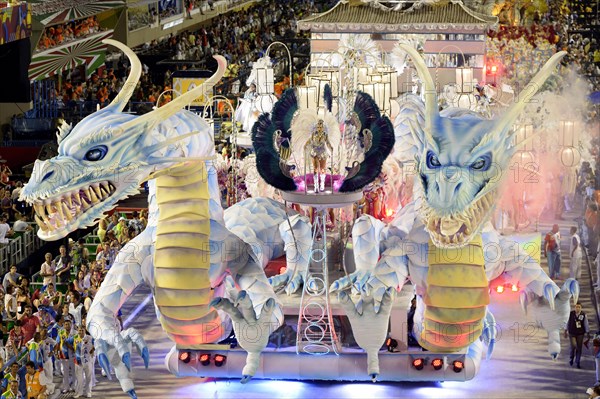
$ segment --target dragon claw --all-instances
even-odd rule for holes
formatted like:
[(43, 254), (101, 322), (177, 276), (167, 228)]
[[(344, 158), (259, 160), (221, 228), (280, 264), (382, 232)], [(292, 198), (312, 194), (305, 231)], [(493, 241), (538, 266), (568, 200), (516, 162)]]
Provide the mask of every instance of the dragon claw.
[(147, 347), (144, 347), (141, 355), (142, 357), (144, 362), (145, 368), (148, 368), (149, 366), (149, 362), (150, 358), (149, 355), (149, 351)]
[(488, 310), (483, 322), (483, 326), (482, 337), (484, 341), (488, 345), (487, 357), (488, 361), (491, 357), (495, 346), (497, 332), (496, 331), (496, 322), (495, 318), (492, 313)]
[(130, 352), (126, 352), (122, 357), (122, 361), (125, 365), (127, 367), (128, 371), (131, 371), (131, 357)]
[(525, 291), (521, 291), (519, 295), (519, 299), (522, 311), (526, 314), (527, 314), (527, 309), (529, 302), (527, 293)]
[(249, 375), (243, 375), (242, 379), (240, 381), (241, 384), (245, 384), (247, 383), (251, 380), (253, 376)]
[(577, 280), (572, 278), (568, 278), (565, 282), (562, 287), (561, 290), (566, 290), (573, 298), (574, 303), (577, 303), (578, 301), (579, 296), (580, 292), (580, 288), (579, 284)]
[(369, 376), (371, 376), (371, 379), (373, 383), (377, 382), (378, 373), (377, 375), (377, 373), (373, 373)]
[(556, 285), (552, 282), (544, 284), (544, 296), (549, 303), (551, 310), (555, 310), (555, 297), (559, 290), (558, 289)]
[(102, 368), (110, 381), (112, 379), (110, 371), (110, 364), (108, 359), (105, 353), (100, 353), (98, 357), (98, 360)]
[(136, 389), (132, 389), (128, 391), (127, 392), (127, 393), (131, 399), (136, 399), (138, 398), (136, 393), (135, 390)]

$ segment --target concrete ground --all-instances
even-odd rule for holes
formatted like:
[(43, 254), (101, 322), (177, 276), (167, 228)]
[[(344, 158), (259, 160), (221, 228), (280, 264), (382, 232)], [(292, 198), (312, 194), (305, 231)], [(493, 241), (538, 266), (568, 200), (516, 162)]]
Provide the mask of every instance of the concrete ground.
[[(595, 367), (591, 343), (589, 349), (585, 349), (581, 364), (583, 369), (570, 368), (568, 361), (568, 341), (562, 337), (562, 351), (557, 361), (552, 361), (547, 352), (546, 332), (537, 327), (531, 318), (522, 312), (516, 292), (493, 293), (490, 308), (497, 320), (499, 335), (492, 358), (482, 362), (479, 374), (473, 380), (466, 382), (419, 383), (345, 383), (254, 380), (244, 386), (237, 380), (212, 380), (196, 378), (175, 378), (164, 369), (164, 358), (172, 345), (163, 332), (156, 319), (152, 302), (146, 300), (150, 289), (140, 288), (130, 299), (123, 309), (124, 319), (129, 317), (130, 325), (140, 330), (144, 335), (150, 348), (151, 362), (149, 369), (144, 369), (140, 356), (134, 356), (134, 378), (139, 398), (269, 398), (273, 397), (290, 398), (556, 398), (588, 398), (584, 391), (596, 382)], [(588, 266), (584, 259), (580, 300), (589, 316), (592, 331), (598, 330), (592, 299), (591, 279)], [(97, 376), (99, 381), (93, 392), (94, 398), (123, 398), (128, 397), (121, 391), (118, 383), (101, 376), (98, 370)], [(568, 240), (563, 239), (563, 262), (562, 273), (563, 281), (568, 275)], [(564, 238), (568, 237), (568, 229), (574, 222), (560, 221), (561, 231)], [(540, 224), (538, 229), (541, 235), (549, 229), (554, 221), (550, 220)], [(577, 214), (569, 214), (565, 216), (571, 221)], [(60, 395), (67, 399), (73, 394)]]

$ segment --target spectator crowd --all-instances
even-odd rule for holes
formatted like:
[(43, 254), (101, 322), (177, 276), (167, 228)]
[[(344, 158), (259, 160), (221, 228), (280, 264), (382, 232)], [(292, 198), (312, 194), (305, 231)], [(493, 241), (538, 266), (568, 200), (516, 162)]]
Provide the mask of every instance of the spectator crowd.
[[(116, 213), (98, 222), (96, 243), (91, 243), (82, 237), (76, 242), (70, 239), (67, 245), (61, 245), (57, 254), (46, 253), (44, 262), (39, 266), (39, 272), (31, 276), (18, 273), (16, 265), (11, 265), (9, 271), (4, 275), (0, 289), (0, 354), (0, 380), (2, 393), (13, 390), (18, 391), (26, 398), (45, 399), (58, 388), (63, 393), (74, 392), (74, 397), (90, 397), (95, 379), (95, 356), (92, 338), (86, 331), (86, 315), (107, 273), (117, 258), (117, 253), (128, 241), (143, 231), (147, 222), (147, 210), (133, 211), (131, 219)], [(5, 223), (0, 222), (1, 235)], [(10, 230), (17, 230), (17, 221)], [(1, 220), (7, 220), (4, 213)], [(11, 362), (9, 367), (3, 366)]]

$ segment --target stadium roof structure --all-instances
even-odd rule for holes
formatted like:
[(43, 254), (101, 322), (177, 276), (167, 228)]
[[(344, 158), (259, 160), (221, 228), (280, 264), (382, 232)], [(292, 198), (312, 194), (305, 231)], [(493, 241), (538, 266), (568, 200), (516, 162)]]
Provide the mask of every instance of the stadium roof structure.
[(299, 21), (297, 26), (302, 30), (311, 30), (311, 32), (332, 32), (383, 33), (433, 31), (440, 32), (459, 31), (482, 30), (496, 24), (498, 20), (495, 16), (482, 14), (471, 9), (458, 0), (442, 0), (438, 2), (408, 1), (348, 0), (341, 0), (334, 7), (327, 11)]

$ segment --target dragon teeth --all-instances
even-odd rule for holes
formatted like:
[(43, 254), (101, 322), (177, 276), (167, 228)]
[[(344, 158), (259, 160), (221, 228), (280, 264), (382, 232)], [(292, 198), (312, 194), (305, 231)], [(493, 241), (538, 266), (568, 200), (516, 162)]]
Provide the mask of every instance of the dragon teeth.
[(33, 206), (35, 210), (35, 220), (43, 231), (51, 231), (59, 228), (63, 228), (68, 224), (90, 208), (107, 198), (116, 191), (116, 187), (110, 182), (105, 181), (103, 182), (94, 183), (87, 187), (80, 188), (54, 198), (50, 197), (49, 193), (41, 193), (39, 197), (44, 200), (34, 200)]
[(101, 193), (99, 184), (94, 184), (90, 187), (92, 187), (92, 191), (91, 189), (92, 194), (95, 193), (98, 198), (102, 198), (102, 194)]
[(63, 217), (67, 216), (66, 217), (69, 222), (70, 221), (73, 219), (72, 214), (71, 216), (71, 211), (67, 205), (63, 202), (62, 204), (62, 208), (64, 216)]
[(61, 219), (64, 219), (64, 214), (62, 206), (62, 202), (55, 202), (53, 205), (53, 209), (55, 210), (55, 214), (57, 212)]
[(35, 216), (34, 214), (34, 218), (39, 227), (44, 231), (47, 231), (48, 229), (48, 227), (44, 221), (36, 214)]
[(34, 208), (37, 214), (40, 215), (44, 214), (45, 213), (45, 209), (43, 205), (43, 204), (36, 203), (35, 205), (34, 203)]
[(89, 199), (90, 199), (92, 204), (98, 203), (99, 201), (98, 196), (96, 194), (95, 190), (89, 190), (89, 195), (90, 193)]

